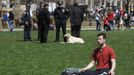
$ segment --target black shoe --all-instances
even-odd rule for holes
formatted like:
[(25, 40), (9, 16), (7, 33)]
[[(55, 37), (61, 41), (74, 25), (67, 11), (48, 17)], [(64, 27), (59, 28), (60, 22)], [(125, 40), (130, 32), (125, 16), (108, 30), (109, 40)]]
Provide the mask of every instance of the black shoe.
[(31, 39), (28, 41), (33, 41)]
[(29, 40), (24, 39), (24, 41), (28, 41)]
[(54, 40), (54, 42), (60, 42), (58, 40)]
[(42, 41), (39, 43), (48, 43), (46, 42), (42, 42)]

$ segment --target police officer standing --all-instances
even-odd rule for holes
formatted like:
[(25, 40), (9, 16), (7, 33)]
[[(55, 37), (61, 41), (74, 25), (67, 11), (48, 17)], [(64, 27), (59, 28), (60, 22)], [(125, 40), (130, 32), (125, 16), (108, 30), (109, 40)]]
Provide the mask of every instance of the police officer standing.
[(76, 3), (75, 1), (74, 6), (71, 11), (71, 16), (70, 17), (71, 23), (73, 26), (73, 30), (71, 30), (72, 36), (79, 37), (80, 37), (81, 23), (82, 25), (83, 19), (83, 12), (81, 8), (79, 7), (77, 1)]
[(37, 8), (36, 13), (37, 22), (38, 28), (38, 42), (40, 39), (40, 31), (41, 27), (40, 29), (41, 23), (39, 18), (39, 14), (44, 7), (44, 4), (41, 2), (40, 1), (39, 8)]
[(54, 16), (56, 27), (56, 37), (55, 42), (59, 42), (60, 34), (60, 28), (62, 28), (63, 35), (64, 41), (65, 42), (66, 42), (66, 38), (64, 36), (66, 33), (66, 22), (69, 16), (69, 11), (64, 7), (63, 6), (63, 1), (59, 1), (61, 2), (58, 2), (58, 6), (54, 11)]
[(47, 43), (47, 39), (49, 26), (50, 20), (50, 14), (48, 10), (48, 4), (46, 2), (44, 5), (44, 9), (43, 7), (39, 13), (39, 15), (38, 19), (40, 20), (38, 20), (40, 23), (40, 43)]

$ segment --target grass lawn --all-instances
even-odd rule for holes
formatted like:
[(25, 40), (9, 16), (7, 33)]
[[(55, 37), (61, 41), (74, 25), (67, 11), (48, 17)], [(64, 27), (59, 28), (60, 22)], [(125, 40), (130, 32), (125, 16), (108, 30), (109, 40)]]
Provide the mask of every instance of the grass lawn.
[[(48, 43), (46, 44), (41, 44), (37, 41), (36, 40), (37, 33), (34, 31), (32, 31), (32, 42), (26, 42), (22, 41), (23, 39), (23, 32), (0, 32), (0, 75), (60, 75), (61, 71), (65, 68), (72, 67), (81, 68), (85, 66), (89, 63), (91, 54), (93, 49), (97, 46), (97, 42), (96, 41), (97, 37), (96, 36), (98, 32), (94, 31), (82, 31), (81, 34), (83, 38), (86, 42), (85, 44), (68, 44), (54, 43), (53, 41), (55, 37), (55, 31), (50, 31), (49, 34), (48, 39)], [(123, 31), (117, 31), (107, 32), (108, 40), (107, 38), (107, 43), (112, 47), (115, 49), (117, 56), (117, 62), (116, 75), (134, 75), (134, 30), (125, 30)]]

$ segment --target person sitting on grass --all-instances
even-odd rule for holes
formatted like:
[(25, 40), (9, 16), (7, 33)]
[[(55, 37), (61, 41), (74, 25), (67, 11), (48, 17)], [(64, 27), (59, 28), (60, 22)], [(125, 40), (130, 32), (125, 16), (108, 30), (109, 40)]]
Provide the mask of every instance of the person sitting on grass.
[[(106, 34), (104, 33), (100, 33), (96, 36), (98, 36), (97, 43), (98, 41), (99, 47), (94, 50), (92, 55), (92, 59), (90, 63), (85, 67), (81, 69), (80, 68), (80, 72), (79, 75), (102, 75), (100, 74), (107, 75), (115, 75), (116, 62), (115, 58), (116, 60), (116, 55), (114, 51), (111, 47), (106, 44)], [(96, 66), (96, 70), (93, 71), (89, 70), (88, 72), (88, 69), (91, 69), (95, 64)]]

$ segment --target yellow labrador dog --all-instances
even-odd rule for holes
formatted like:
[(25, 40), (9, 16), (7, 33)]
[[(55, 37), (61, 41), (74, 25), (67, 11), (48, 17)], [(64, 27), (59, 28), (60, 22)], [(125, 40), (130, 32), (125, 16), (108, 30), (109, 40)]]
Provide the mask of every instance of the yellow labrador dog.
[(71, 36), (72, 35), (68, 33), (63, 36), (67, 38), (67, 42), (65, 43), (84, 43), (84, 40), (81, 38), (79, 38)]

